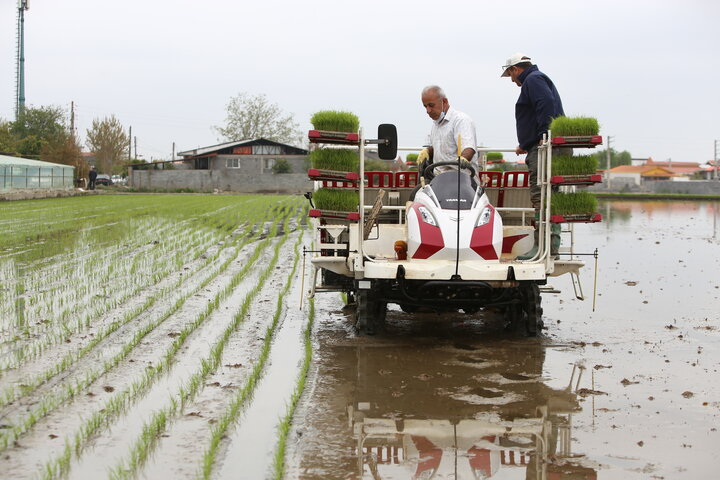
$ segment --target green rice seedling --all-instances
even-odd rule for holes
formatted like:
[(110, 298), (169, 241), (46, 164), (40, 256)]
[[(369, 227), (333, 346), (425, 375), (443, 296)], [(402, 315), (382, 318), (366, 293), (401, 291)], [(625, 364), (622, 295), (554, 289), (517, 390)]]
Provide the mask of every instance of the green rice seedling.
[(597, 119), (590, 117), (571, 117), (561, 116), (552, 120), (550, 127), (551, 132), (553, 136), (591, 136), (598, 135), (600, 127)]
[(336, 211), (350, 212), (358, 210), (359, 197), (358, 193), (353, 190), (347, 189), (339, 189), (321, 188), (313, 193), (313, 202), (318, 209)]
[(355, 114), (345, 111), (326, 110), (319, 111), (312, 115), (310, 121), (314, 128), (318, 130), (345, 132), (354, 133), (358, 132), (360, 123), (358, 118)]
[(591, 214), (597, 212), (597, 201), (595, 196), (587, 192), (579, 192), (575, 193), (554, 193), (551, 198), (551, 213), (554, 215)]
[[(65, 395), (54, 395), (46, 396), (34, 410), (28, 415), (23, 423), (5, 432), (0, 432), (0, 443), (6, 448), (8, 444), (22, 433), (27, 430), (41, 417), (61, 403), (69, 399), (68, 394), (75, 394), (96, 379), (101, 374), (112, 368), (123, 358), (152, 330), (182, 305), (185, 300), (206, 286), (219, 272), (224, 271), (233, 260), (235, 256), (230, 256), (215, 273), (211, 273), (203, 282), (178, 300), (170, 311), (156, 321), (148, 325), (141, 331), (137, 332), (132, 341), (123, 348), (121, 352), (111, 360), (105, 362), (102, 367), (86, 377), (85, 381), (72, 391), (65, 391)], [(150, 376), (144, 378), (140, 390), (146, 388), (159, 371), (166, 369), (172, 357), (167, 355), (164, 362), (156, 368), (149, 369), (146, 374)], [(82, 434), (78, 438), (83, 441), (95, 430), (91, 427), (98, 423), (90, 421), (85, 426)], [(257, 246), (255, 257), (257, 259), (266, 242), (272, 238), (274, 234), (269, 236), (266, 240)], [(127, 403), (127, 399), (123, 399), (113, 411), (113, 408), (105, 409), (106, 413), (114, 411), (119, 412), (122, 406)], [(181, 343), (174, 342), (173, 356), (180, 347)], [(245, 271), (253, 264), (255, 260), (250, 260), (246, 266)], [(190, 328), (198, 327), (199, 322), (194, 322)], [(190, 332), (188, 331), (180, 338), (185, 339)], [(76, 450), (81, 448), (81, 444), (76, 444)], [(61, 457), (57, 462), (63, 462)]]
[(315, 308), (314, 299), (310, 298), (309, 305), (308, 322), (304, 331), (304, 350), (305, 354), (294, 392), (293, 393), (286, 414), (281, 420), (278, 426), (279, 437), (277, 446), (275, 450), (274, 465), (274, 479), (280, 480), (284, 477), (286, 444), (293, 416), (300, 398), (304, 390), (310, 365), (312, 361), (312, 330), (315, 318)]
[(598, 164), (597, 157), (590, 155), (573, 156), (561, 155), (552, 157), (552, 175), (562, 175), (566, 176), (573, 175), (586, 175), (595, 174), (597, 170)]
[[(141, 378), (135, 381), (130, 387), (108, 401), (103, 409), (92, 414), (75, 435), (74, 448), (75, 455), (79, 457), (88, 440), (101, 427), (109, 424), (124, 411), (127, 406), (143, 392), (147, 390), (151, 383), (162, 373), (167, 371), (175, 355), (179, 351), (188, 335), (197, 328), (208, 315), (201, 315), (190, 324), (186, 326), (167, 351), (158, 365), (149, 367)], [(235, 277), (244, 276), (255, 264), (261, 252), (275, 235), (269, 235), (257, 247), (254, 254), (241, 271)], [(133, 450), (133, 459), (147, 458), (147, 449), (153, 444), (146, 441), (150, 439), (145, 435)], [(71, 450), (51, 461), (51, 465), (63, 465), (69, 463), (72, 454)], [(191, 293), (193, 294), (203, 289), (217, 275), (211, 275), (195, 289)], [(277, 262), (277, 257), (265, 270), (265, 276), (272, 270)], [(227, 267), (235, 258), (231, 256), (223, 265)], [(258, 292), (264, 282), (262, 280), (255, 288)], [(45, 471), (51, 471), (56, 468), (52, 466), (46, 466)], [(280, 247), (276, 246), (276, 257)], [(225, 289), (219, 294), (227, 293)], [(175, 306), (179, 309), (179, 302)], [(139, 335), (140, 339), (146, 335)], [(279, 246), (283, 242), (278, 242)]]
[[(203, 466), (199, 476), (205, 479), (209, 479), (212, 473), (212, 469), (220, 443), (231, 424), (236, 421), (246, 400), (251, 398), (261, 377), (270, 353), (273, 336), (279, 322), (285, 299), (298, 265), (299, 257), (299, 246), (302, 239), (302, 234), (295, 245), (295, 252), (293, 266), (284, 287), (279, 293), (275, 313), (271, 324), (267, 327), (259, 356), (256, 361), (252, 371), (243, 387), (232, 401), (230, 406), (213, 427), (210, 444), (203, 458)], [(244, 305), (242, 316), (246, 315), (249, 307)], [(247, 297), (246, 303), (251, 298)]]
[(357, 172), (359, 169), (359, 157), (356, 149), (343, 149), (321, 148), (313, 151), (309, 154), (310, 165), (314, 168), (319, 169), (349, 172)]
[(488, 162), (498, 162), (503, 161), (504, 157), (502, 152), (487, 152), (485, 155)]

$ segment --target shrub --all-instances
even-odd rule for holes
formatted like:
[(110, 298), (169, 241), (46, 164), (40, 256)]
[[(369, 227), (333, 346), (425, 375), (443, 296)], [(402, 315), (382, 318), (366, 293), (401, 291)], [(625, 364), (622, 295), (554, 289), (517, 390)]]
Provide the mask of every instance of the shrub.
[(599, 124), (596, 118), (588, 117), (569, 117), (561, 116), (553, 119), (549, 127), (553, 136), (589, 136), (598, 135), (599, 131)]
[(419, 155), (420, 154), (415, 153), (411, 153), (406, 156), (406, 163), (417, 165), (417, 159)]
[(326, 149), (317, 149), (310, 153), (309, 158), (313, 168), (340, 171), (358, 171), (359, 167), (359, 157), (356, 149), (334, 149), (328, 148)]
[(358, 131), (360, 125), (358, 117), (353, 113), (344, 111), (327, 110), (316, 112), (311, 118), (311, 122), (315, 129), (320, 130), (346, 132), (354, 133)]
[(292, 169), (288, 161), (284, 158), (279, 158), (273, 163), (272, 170), (274, 174), (282, 174), (291, 173)]
[(321, 188), (313, 193), (312, 199), (315, 206), (319, 209), (326, 210), (345, 211), (349, 212), (358, 210), (359, 198), (358, 193), (353, 190), (345, 189), (337, 189)]
[(503, 154), (502, 152), (487, 152), (486, 154), (486, 158), (488, 162), (496, 162), (501, 161), (504, 159)]
[(552, 175), (587, 175), (596, 173), (598, 162), (597, 158), (593, 155), (571, 156), (562, 155), (552, 158)]
[(551, 198), (551, 214), (556, 215), (585, 214), (597, 212), (597, 201), (594, 195), (587, 192), (579, 192), (577, 193), (554, 193)]

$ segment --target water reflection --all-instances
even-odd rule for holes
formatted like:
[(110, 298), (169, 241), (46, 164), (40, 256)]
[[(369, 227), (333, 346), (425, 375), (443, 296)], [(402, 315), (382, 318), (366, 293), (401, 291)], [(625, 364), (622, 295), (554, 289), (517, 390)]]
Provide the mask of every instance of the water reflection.
[(559, 390), (548, 387), (542, 377), (545, 347), (541, 342), (509, 339), (473, 339), (471, 345), (452, 342), (439, 345), (424, 344), (416, 339), (388, 345), (382, 340), (372, 344), (337, 348), (334, 362), (347, 362), (347, 367), (335, 371), (331, 381), (337, 388), (329, 396), (347, 394), (347, 428), (343, 434), (352, 436), (343, 443), (350, 447), (354, 460), (343, 464), (347, 468), (354, 463), (353, 471), (343, 475), (332, 467), (338, 478), (405, 479), (426, 479), (435, 478), (474, 479), (500, 478), (507, 479), (596, 479), (596, 470), (582, 466), (570, 449), (572, 413), (579, 410), (578, 398), (572, 391), (572, 375), (580, 371), (568, 371), (568, 389)]

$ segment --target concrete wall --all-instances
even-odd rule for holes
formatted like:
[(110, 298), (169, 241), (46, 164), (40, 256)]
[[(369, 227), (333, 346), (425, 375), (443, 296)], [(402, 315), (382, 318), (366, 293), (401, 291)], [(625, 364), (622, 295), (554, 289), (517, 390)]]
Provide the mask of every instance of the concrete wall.
[[(282, 159), (286, 160), (291, 169), (291, 173), (306, 173), (309, 167), (307, 155), (277, 155), (273, 156), (265, 155), (217, 155), (219, 156), (211, 160), (210, 169), (217, 170), (238, 170), (248, 174), (260, 174), (272, 172), (272, 164), (277, 160)], [(227, 159), (237, 159), (239, 164), (239, 168), (227, 168)]]
[(133, 170), (128, 180), (128, 186), (134, 188), (142, 188), (164, 190), (189, 189), (197, 191), (212, 191), (216, 190), (243, 193), (264, 193), (297, 194), (313, 190), (313, 183), (307, 178), (307, 173), (299, 174), (252, 174), (236, 169), (219, 170)]

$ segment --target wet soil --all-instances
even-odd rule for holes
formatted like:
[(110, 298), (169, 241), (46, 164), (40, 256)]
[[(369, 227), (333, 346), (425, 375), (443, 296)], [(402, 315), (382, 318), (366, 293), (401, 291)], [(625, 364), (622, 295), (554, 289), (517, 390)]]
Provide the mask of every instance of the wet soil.
[(422, 314), (409, 315), (394, 309), (389, 312), (386, 333), (372, 337), (358, 337), (352, 328), (353, 314), (344, 310), (339, 294), (326, 294), (318, 298), (312, 385), (298, 410), (292, 435), (287, 478), (489, 478), (558, 478), (691, 479), (716, 477), (715, 451), (719, 445), (720, 390), (717, 381), (720, 355), (720, 202), (636, 202), (608, 201), (601, 204), (604, 223), (575, 226), (576, 252), (587, 253), (599, 249), (596, 308), (593, 312), (594, 259), (588, 256), (581, 277), (585, 301), (576, 300), (568, 276), (550, 281), (562, 294), (543, 294), (545, 329), (539, 338), (522, 338), (504, 333), (496, 315), (488, 311), (474, 316)]

